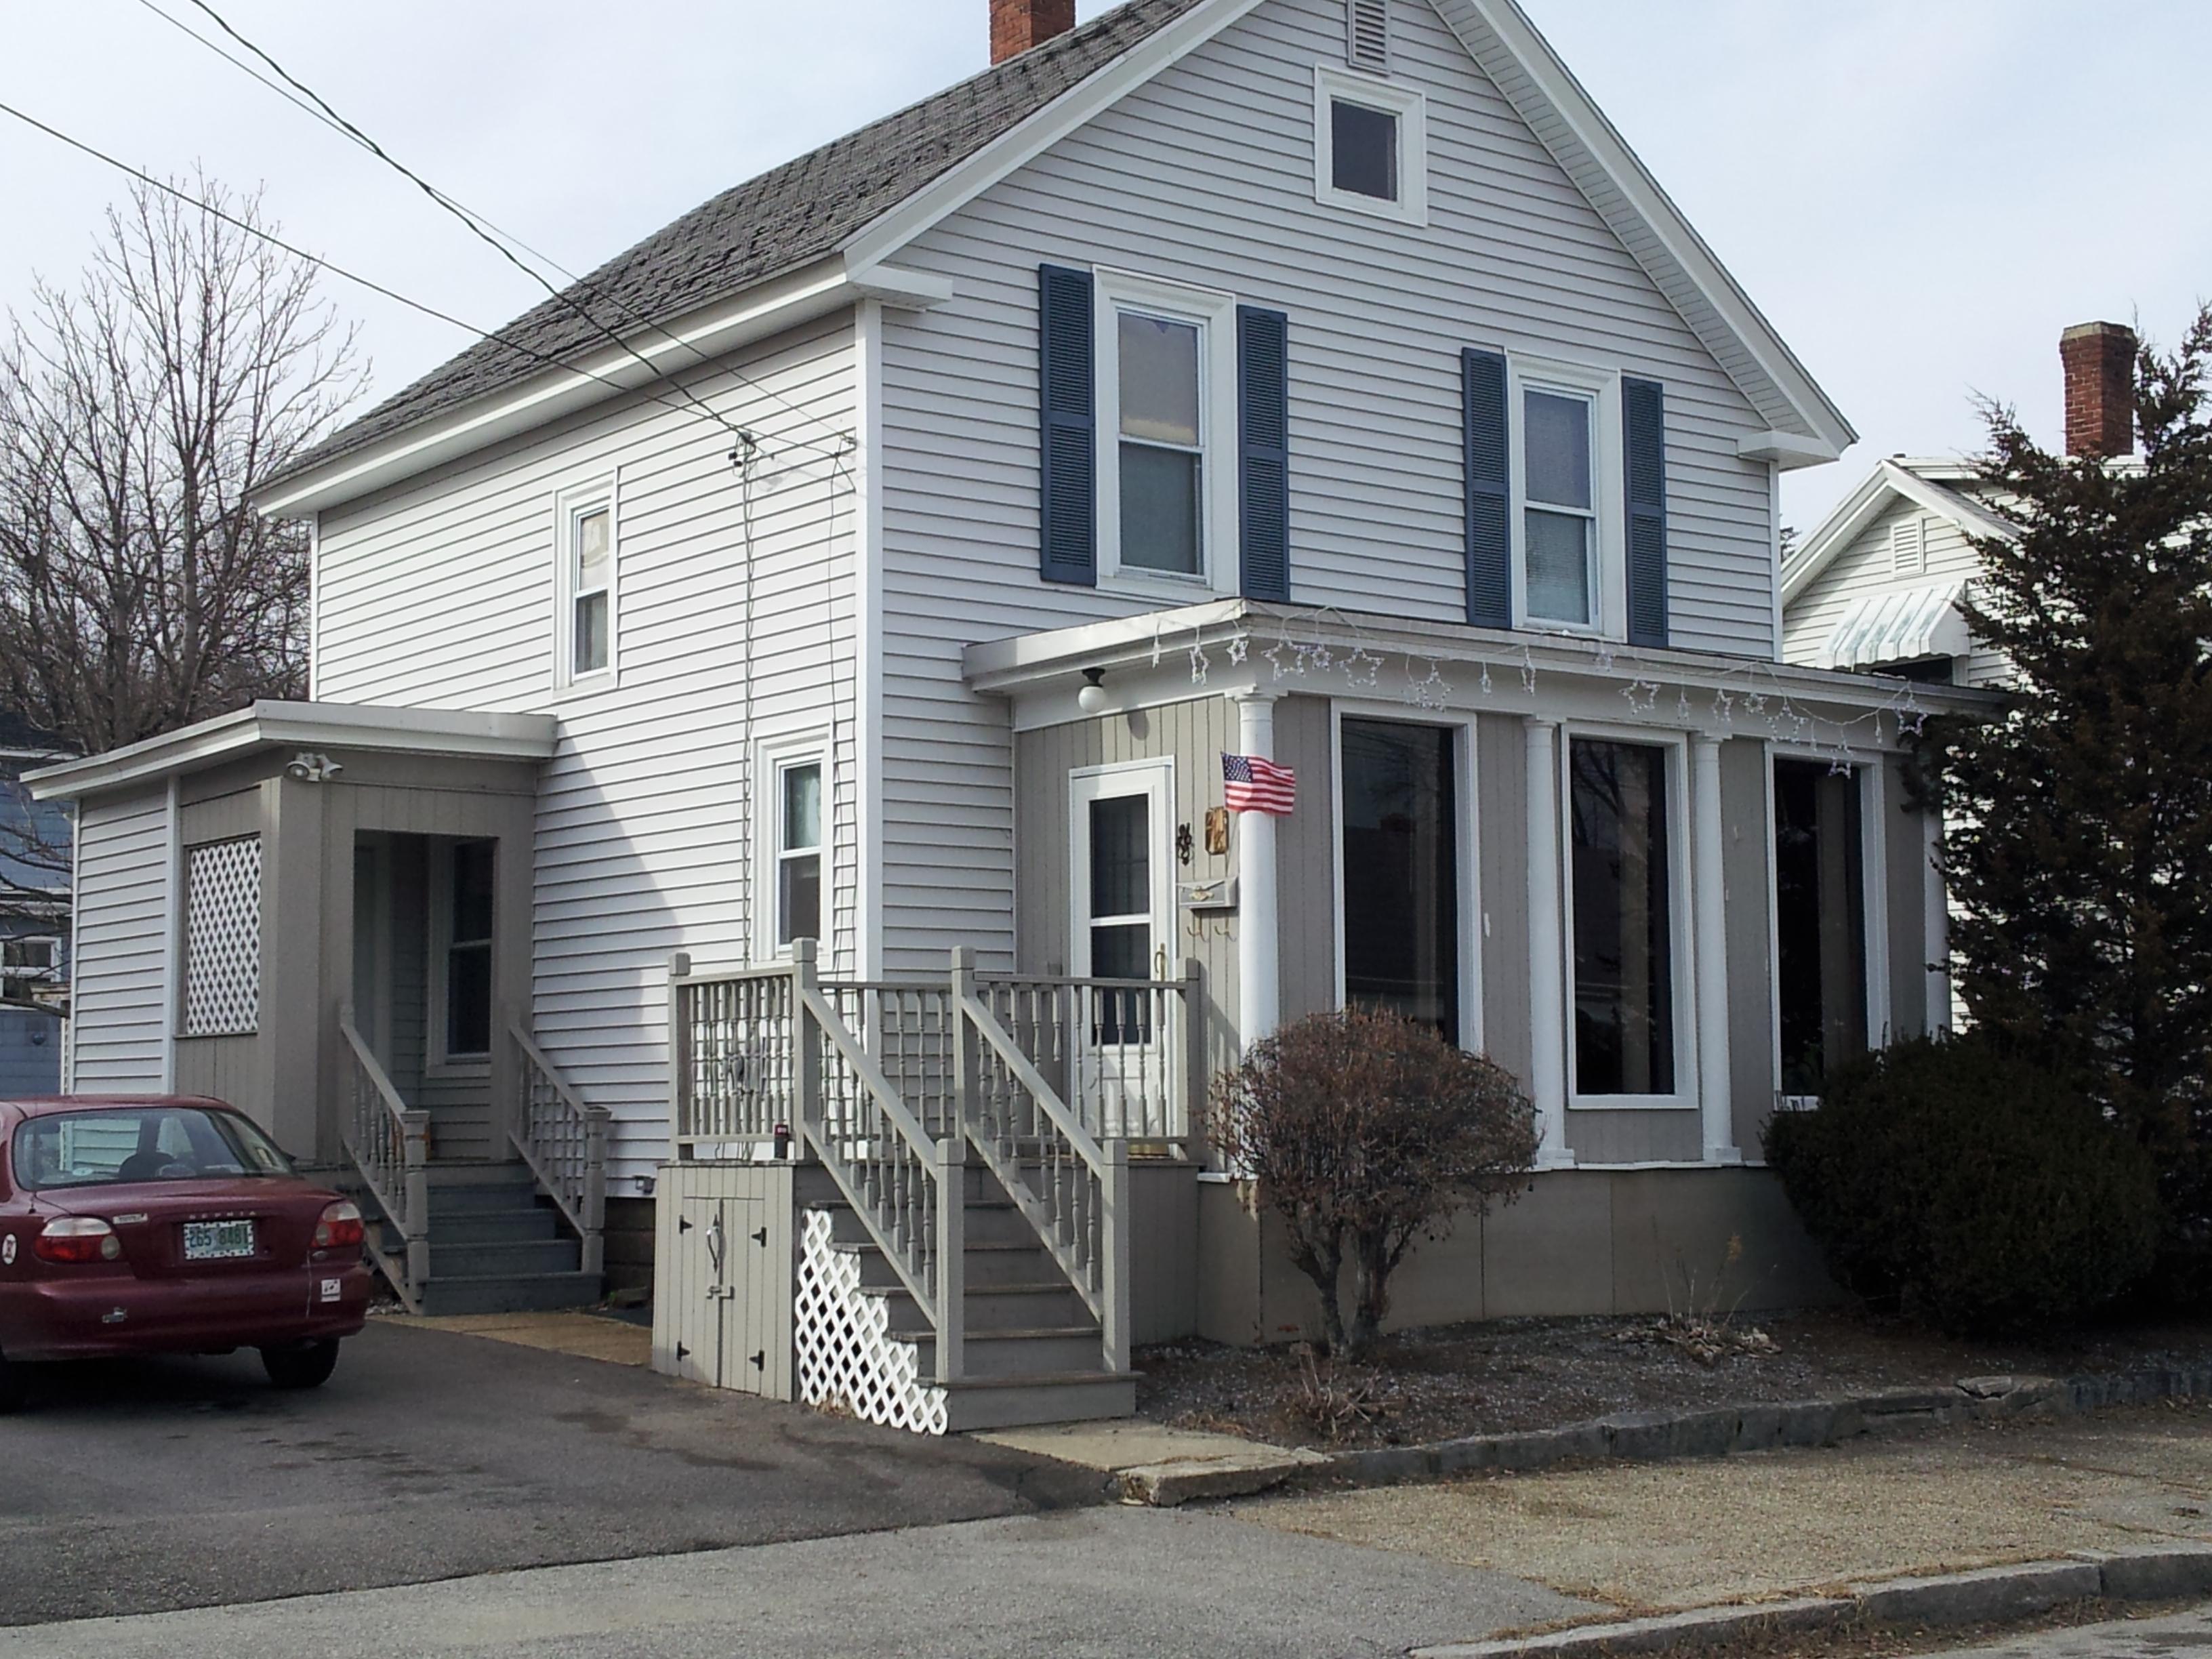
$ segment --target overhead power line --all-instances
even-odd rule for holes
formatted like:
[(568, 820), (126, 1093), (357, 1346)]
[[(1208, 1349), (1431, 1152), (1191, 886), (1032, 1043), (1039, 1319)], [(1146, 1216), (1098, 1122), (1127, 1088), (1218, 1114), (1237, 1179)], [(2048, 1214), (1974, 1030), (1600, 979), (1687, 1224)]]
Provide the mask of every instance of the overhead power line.
[[(208, 201), (117, 158), (5, 102), (0, 102), (0, 112), (94, 159), (322, 270), (537, 363), (620, 392), (633, 390), (604, 376), (507, 339), (297, 246)], [(647, 391), (647, 400), (689, 419), (694, 410)], [(745, 449), (760, 447), (751, 434), (738, 433)], [(786, 443), (810, 449), (821, 448), (807, 440), (784, 440)]]
[[(284, 85), (277, 85), (149, 0), (139, 3), (224, 59), (364, 149), (417, 187), (429, 199), (589, 326), (672, 386), (732, 435), (750, 443), (751, 436), (705, 403), (565, 290), (557, 287), (514, 252), (518, 247), (568, 278), (571, 285), (688, 352), (703, 365), (714, 361), (694, 343), (681, 339), (659, 323), (597, 288), (454, 198), (403, 162), (231, 23), (206, 0), (190, 1), (234, 42), (263, 63)], [(825, 453), (842, 454), (849, 439), (828, 421), (726, 364), (722, 371), (794, 415), (831, 433), (840, 441), (836, 448), (815, 444)], [(786, 441), (807, 446), (812, 441), (787, 438)]]

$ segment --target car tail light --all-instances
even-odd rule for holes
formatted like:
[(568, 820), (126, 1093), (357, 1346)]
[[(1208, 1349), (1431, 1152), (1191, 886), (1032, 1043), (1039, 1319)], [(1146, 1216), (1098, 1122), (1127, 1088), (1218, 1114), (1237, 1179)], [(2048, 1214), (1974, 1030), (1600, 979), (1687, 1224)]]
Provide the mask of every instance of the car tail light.
[(353, 1248), (362, 1245), (365, 1236), (363, 1219), (360, 1209), (351, 1201), (340, 1200), (327, 1206), (319, 1220), (313, 1237), (313, 1247), (317, 1249)]
[(60, 1218), (48, 1223), (33, 1242), (33, 1252), (39, 1258), (51, 1262), (76, 1264), (117, 1261), (122, 1255), (122, 1243), (106, 1221), (91, 1218)]

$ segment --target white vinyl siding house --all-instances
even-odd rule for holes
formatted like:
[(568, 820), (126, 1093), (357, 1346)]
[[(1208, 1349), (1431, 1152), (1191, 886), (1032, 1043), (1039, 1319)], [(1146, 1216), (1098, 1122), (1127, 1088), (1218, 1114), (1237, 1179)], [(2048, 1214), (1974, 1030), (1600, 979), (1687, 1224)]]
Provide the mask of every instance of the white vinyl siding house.
[[(446, 1159), (531, 1164), (611, 1114), (607, 1190), (639, 1212), (662, 1164), (798, 1143), (800, 1182), (929, 1141), (884, 1192), (948, 1180), (952, 1147), (995, 1156), (950, 1041), (1117, 1151), (1141, 1244), (1133, 1322), (1115, 1323), (1062, 1261), (1110, 1356), (1130, 1331), (1266, 1338), (1304, 1317), (1276, 1292), (1280, 1241), (1204, 1171), (1190, 1115), (1212, 1073), (1287, 1018), (1377, 1000), (1494, 1054), (1525, 1082), (1544, 1126), (1537, 1198), (1424, 1264), (1405, 1303), (1432, 1318), (1662, 1306), (1656, 1234), (1695, 1260), (1748, 1229), (1775, 1295), (1822, 1293), (1817, 1261), (1757, 1158), (1778, 1082), (1775, 761), (1814, 751), (1867, 802), (1886, 801), (1899, 703), (1874, 682), (1779, 662), (1777, 473), (1836, 456), (1853, 434), (1509, 0), (1137, 0), (699, 208), (589, 279), (653, 315), (635, 338), (684, 388), (621, 362), (552, 305), (510, 327), (591, 374), (535, 373), (481, 345), (334, 437), (262, 496), (265, 511), (316, 518), (313, 703), (271, 706), (48, 775), (94, 825), (84, 872), (113, 913), (93, 947), (110, 962), (174, 908), (113, 860), (127, 809), (166, 847), (261, 830), (272, 915), (322, 916), (295, 941), (313, 972), (262, 963), (262, 1029), (186, 1054), (189, 1078), (244, 1078), (326, 1154), (362, 1162), (334, 1115), (428, 1110)], [(1866, 935), (1831, 1004), (1887, 1033), (1923, 1024), (1930, 872), (1917, 817), (1868, 813)], [(457, 943), (439, 908), (440, 872), (490, 848), (494, 917)], [(1229, 813), (1223, 781), (1240, 754), (1297, 769), (1291, 814)], [(489, 1054), (439, 1054), (459, 951), (492, 1006)], [(819, 1078), (844, 1065), (844, 1109), (912, 1096), (857, 1139), (824, 1127)], [(131, 1009), (117, 1005), (84, 1053), (146, 1045)], [(186, 830), (161, 827), (161, 778), (183, 781)], [(1588, 807), (1639, 777), (1611, 829)], [(1575, 768), (1601, 750), (1620, 763), (1578, 792)], [(531, 1141), (539, 1109), (569, 1125), (567, 1141)]]
[[(538, 1040), (586, 1100), (614, 1109), (617, 1177), (647, 1174), (664, 1152), (665, 964), (679, 949), (713, 961), (750, 958), (759, 931), (743, 873), (752, 857), (746, 757), (761, 741), (818, 732), (826, 758), (823, 961), (849, 966), (857, 960), (857, 702), (852, 464), (835, 453), (856, 417), (854, 330), (836, 319), (809, 325), (685, 379), (692, 393), (763, 448), (746, 477), (732, 462), (732, 434), (688, 405), (635, 401), (502, 446), (319, 519), (315, 696), (325, 702), (550, 713), (560, 717), (561, 740), (539, 785), (533, 889), (533, 1014)], [(614, 514), (613, 674), (580, 678), (562, 669), (573, 637), (563, 568), (573, 514), (603, 501)]]
[(1768, 655), (1774, 629), (1771, 468), (1738, 457), (1739, 441), (1765, 422), (1435, 11), (1424, 3), (1392, 8), (1391, 79), (1426, 99), (1430, 224), (1399, 225), (1314, 201), (1314, 65), (1345, 56), (1342, 0), (1271, 0), (929, 232), (899, 258), (955, 285), (951, 304), (884, 318), (884, 964), (933, 965), (957, 938), (992, 954), (1012, 952), (1011, 748), (1000, 717), (960, 685), (959, 642), (1152, 610), (1158, 599), (1038, 580), (1036, 267), (1053, 261), (1132, 272), (1281, 310), (1289, 315), (1293, 601), (1405, 616), (1451, 623), (1467, 616), (1459, 353), (1476, 344), (1651, 377), (1667, 386), (1671, 642), (1686, 647)]
[[(1969, 585), (1979, 572), (1980, 556), (1964, 526), (1956, 519), (1931, 510), (1919, 501), (1893, 495), (1881, 512), (1847, 541), (1802, 589), (1793, 593), (1785, 609), (1783, 651), (1785, 660), (1814, 665), (1855, 605), (1875, 596)], [(1957, 683), (1975, 687), (2002, 687), (2008, 673), (2002, 656), (1977, 647), (1964, 653), (1956, 667)]]

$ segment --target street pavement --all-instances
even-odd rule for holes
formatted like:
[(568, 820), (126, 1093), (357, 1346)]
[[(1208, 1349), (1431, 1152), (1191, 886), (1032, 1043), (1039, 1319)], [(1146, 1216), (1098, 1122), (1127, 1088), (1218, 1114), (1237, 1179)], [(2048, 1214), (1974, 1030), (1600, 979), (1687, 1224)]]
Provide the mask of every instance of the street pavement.
[(398, 1589), (280, 1601), (243, 1607), (0, 1631), (0, 1659), (313, 1659), (370, 1653), (494, 1659), (798, 1659), (1157, 1656), (1161, 1659), (1367, 1659), (1594, 1609), (1504, 1575), (1273, 1532), (1223, 1516), (1112, 1507), (605, 1565), (555, 1568)]
[(1991, 1644), (1950, 1650), (1941, 1655), (1924, 1655), (1923, 1659), (2179, 1659), (2180, 1656), (2212, 1654), (2212, 1606), (2179, 1614), (2151, 1619), (2133, 1620), (2041, 1632)]
[(1061, 1510), (1100, 1500), (1101, 1477), (1008, 1449), (915, 1436), (672, 1382), (641, 1370), (441, 1332), (395, 1329), (373, 1321), (322, 1390), (285, 1394), (267, 1388), (253, 1356), (44, 1370), (35, 1409), (0, 1421), (0, 1625), (231, 1603), (476, 1574)]

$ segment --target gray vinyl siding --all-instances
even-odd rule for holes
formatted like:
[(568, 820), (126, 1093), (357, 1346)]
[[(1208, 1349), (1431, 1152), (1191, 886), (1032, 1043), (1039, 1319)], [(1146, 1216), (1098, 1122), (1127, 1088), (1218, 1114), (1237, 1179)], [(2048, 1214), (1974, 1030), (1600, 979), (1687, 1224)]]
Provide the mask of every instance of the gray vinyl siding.
[[(849, 970), (858, 961), (858, 778), (853, 469), (822, 453), (855, 428), (855, 358), (850, 320), (841, 316), (748, 349), (733, 373), (707, 370), (691, 386), (703, 401), (763, 441), (748, 504), (726, 428), (635, 398), (501, 447), (324, 517), (319, 538), (317, 696), (332, 702), (553, 713), (562, 723), (559, 750), (541, 776), (535, 831), (534, 1026), (539, 1042), (586, 1100), (614, 1111), (617, 1176), (644, 1174), (665, 1151), (665, 967), (672, 951), (689, 950), (702, 968), (754, 957), (747, 775), (756, 741), (786, 732), (820, 731), (832, 740), (824, 963)], [(615, 687), (554, 689), (555, 495), (617, 471)], [(752, 581), (744, 580), (749, 520)]]
[[(1821, 651), (1850, 604), (1869, 594), (1974, 579), (1980, 571), (1980, 556), (1966, 532), (1954, 520), (1926, 511), (1917, 502), (1893, 496), (1887, 507), (1845, 546), (1784, 609), (1784, 659), (1793, 664), (1816, 665)], [(1916, 519), (1921, 520), (1926, 544), (1925, 569), (1899, 574), (1893, 569), (1890, 538), (1893, 526)], [(2008, 666), (2001, 653), (1978, 649), (1969, 654), (1960, 683), (1977, 687), (2003, 686), (2008, 681)]]
[(1926, 925), (1927, 890), (1934, 874), (1929, 860), (1923, 815), (1911, 805), (1907, 776), (1901, 759), (1885, 760), (1886, 826), (1882, 842), (1887, 854), (1891, 1039), (1903, 1040), (1925, 1034), (1927, 1027), (1927, 966), (1930, 957)]
[(1486, 714), (1476, 717), (1476, 827), (1481, 907), (1476, 930), (1480, 955), (1485, 1052), (1526, 1086), (1533, 1065), (1527, 863), (1528, 858), (1527, 726), (1522, 717)]
[(884, 348), (885, 964), (895, 969), (933, 964), (956, 938), (1003, 960), (1012, 948), (1011, 745), (1003, 712), (964, 693), (958, 653), (966, 643), (1146, 610), (1153, 601), (1039, 580), (1036, 267), (1043, 261), (1106, 265), (1222, 290), (1290, 313), (1292, 599), (1442, 621), (1465, 620), (1459, 350), (1484, 343), (1596, 363), (1662, 380), (1667, 389), (1674, 643), (1762, 656), (1771, 652), (1771, 520), (1768, 469), (1735, 456), (1739, 439), (1765, 424), (1428, 5), (1394, 7), (1395, 76), (1429, 96), (1431, 228), (1419, 230), (1313, 202), (1313, 66), (1344, 60), (1341, 0), (1278, 0), (1241, 21), (902, 250), (899, 263), (951, 277), (957, 297), (933, 313), (887, 316)]
[(82, 805), (77, 829), (76, 937), (69, 1086), (80, 1092), (158, 1091), (163, 1088), (169, 1012), (168, 907), (173, 854), (167, 791), (157, 788), (131, 794), (97, 799)]
[[(1329, 700), (1311, 696), (1286, 696), (1274, 705), (1274, 757), (1297, 771), (1300, 810), (1277, 822), (1279, 982), (1279, 1012), (1285, 1021), (1337, 1006), (1339, 951), (1336, 917), (1341, 901), (1336, 857), (1334, 734)], [(1220, 787), (1217, 760), (1207, 782), (1212, 802), (1219, 802)], [(1231, 738), (1236, 732), (1236, 708), (1227, 703)], [(1242, 839), (1232, 819), (1232, 853)]]

